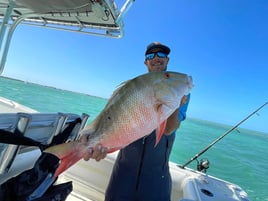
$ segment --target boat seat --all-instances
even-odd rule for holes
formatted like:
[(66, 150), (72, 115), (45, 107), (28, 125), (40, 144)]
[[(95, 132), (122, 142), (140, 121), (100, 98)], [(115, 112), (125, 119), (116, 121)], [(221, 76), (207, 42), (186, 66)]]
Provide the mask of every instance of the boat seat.
[[(5, 114), (0, 114), (0, 129), (6, 130), (12, 132), (13, 132), (17, 129), (26, 137), (31, 138), (43, 144), (44, 145), (48, 145), (52, 142), (53, 138), (63, 131), (69, 124), (78, 118), (82, 119), (81, 123), (75, 125), (74, 129), (73, 129), (68, 138), (68, 141), (72, 140), (76, 140), (79, 136), (78, 135), (79, 131), (86, 125), (87, 120), (89, 116), (86, 113), (81, 116), (75, 114), (53, 113), (7, 113)], [(0, 174), (6, 173), (11, 166), (17, 154), (21, 153), (26, 152), (29, 147), (18, 145), (0, 143)]]

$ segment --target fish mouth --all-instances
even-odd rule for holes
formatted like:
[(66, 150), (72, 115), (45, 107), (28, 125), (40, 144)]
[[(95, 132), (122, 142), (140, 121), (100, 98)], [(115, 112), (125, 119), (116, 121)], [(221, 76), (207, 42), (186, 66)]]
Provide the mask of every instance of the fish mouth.
[(187, 84), (190, 90), (191, 89), (194, 87), (193, 80), (192, 76), (187, 76)]

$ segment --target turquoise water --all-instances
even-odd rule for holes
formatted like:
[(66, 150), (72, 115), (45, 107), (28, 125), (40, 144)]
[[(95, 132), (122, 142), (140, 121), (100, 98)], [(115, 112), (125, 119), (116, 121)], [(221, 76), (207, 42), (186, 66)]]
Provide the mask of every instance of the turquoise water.
[[(268, 201), (268, 135), (254, 131), (239, 129), (239, 131), (234, 131), (228, 135), (203, 154), (200, 158), (208, 158), (210, 162), (209, 174), (239, 185), (248, 193), (251, 201)], [(102, 98), (87, 95), (24, 82), (0, 77), (0, 96), (11, 99), (41, 112), (69, 112), (79, 114), (86, 113), (90, 115), (89, 122), (93, 120), (104, 107), (107, 100)], [(232, 127), (231, 126), (223, 125), (191, 118), (189, 117), (181, 126), (177, 133), (176, 139), (171, 156), (171, 160), (180, 164), (184, 164), (203, 149)], [(194, 160), (188, 167), (196, 169), (196, 163)]]

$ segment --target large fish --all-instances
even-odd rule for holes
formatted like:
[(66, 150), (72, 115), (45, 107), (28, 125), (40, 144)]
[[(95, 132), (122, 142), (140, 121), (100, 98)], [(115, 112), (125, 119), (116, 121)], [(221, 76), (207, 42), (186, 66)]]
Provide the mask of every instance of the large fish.
[(140, 138), (145, 136), (154, 130), (157, 129), (156, 144), (158, 143), (165, 129), (166, 121), (169, 116), (180, 106), (180, 102), (183, 96), (189, 93), (193, 85), (191, 76), (181, 73), (164, 71), (166, 72), (153, 72), (141, 75), (122, 84), (113, 94), (100, 114), (93, 120), (91, 124), (86, 127), (81, 131), (81, 135), (88, 134), (88, 141), (86, 144), (78, 141), (53, 146), (44, 151), (57, 155), (61, 159), (61, 163), (54, 176), (56, 176), (75, 163), (83, 157), (89, 147), (94, 147), (97, 143), (101, 143), (103, 146), (108, 148), (108, 153), (110, 153), (120, 149)]

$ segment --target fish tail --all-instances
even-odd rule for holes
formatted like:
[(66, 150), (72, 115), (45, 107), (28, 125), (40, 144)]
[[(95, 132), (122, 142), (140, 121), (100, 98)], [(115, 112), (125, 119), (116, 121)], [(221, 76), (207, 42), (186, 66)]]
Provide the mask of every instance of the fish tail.
[(50, 147), (45, 150), (44, 151), (52, 154), (56, 156), (60, 159), (60, 163), (54, 174), (54, 177), (56, 177), (60, 175), (63, 172), (76, 163), (83, 157), (86, 151), (86, 146), (78, 142), (68, 142), (70, 143), (66, 143), (58, 145), (57, 145)]
[(54, 177), (57, 177), (58, 176), (63, 172), (79, 161), (83, 156), (81, 155), (76, 154), (78, 153), (73, 153), (61, 159), (59, 167), (57, 168), (54, 174)]

